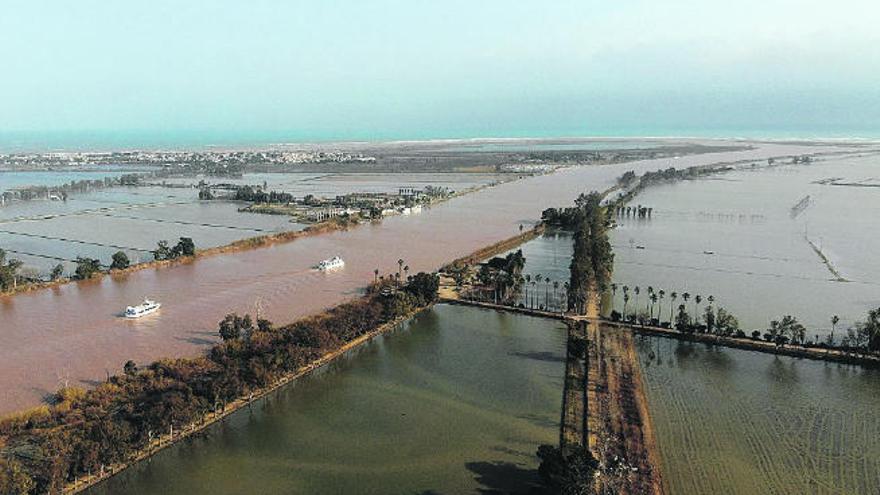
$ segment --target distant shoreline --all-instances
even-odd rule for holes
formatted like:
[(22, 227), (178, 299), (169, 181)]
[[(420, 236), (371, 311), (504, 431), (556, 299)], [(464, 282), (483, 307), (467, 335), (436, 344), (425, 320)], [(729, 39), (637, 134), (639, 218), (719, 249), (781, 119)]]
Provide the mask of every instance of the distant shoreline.
[(0, 131), (0, 154), (29, 153), (61, 153), (131, 151), (221, 151), (275, 149), (324, 149), (328, 148), (349, 149), (394, 148), (418, 145), (430, 147), (475, 144), (584, 144), (606, 142), (645, 141), (674, 142), (688, 141), (719, 142), (834, 143), (848, 142), (880, 145), (880, 131), (832, 133), (824, 132), (796, 132), (788, 133), (752, 131), (713, 133), (688, 132), (632, 134), (618, 133), (585, 135), (577, 133), (564, 133), (542, 136), (538, 133), (527, 133), (517, 136), (492, 135), (474, 136), (436, 136), (432, 137), (376, 136), (365, 138), (335, 136), (324, 138), (298, 136), (294, 133), (261, 137), (222, 136), (218, 135), (186, 138), (193, 131), (179, 131), (179, 139), (147, 133), (135, 136), (105, 131), (41, 133), (17, 131)]

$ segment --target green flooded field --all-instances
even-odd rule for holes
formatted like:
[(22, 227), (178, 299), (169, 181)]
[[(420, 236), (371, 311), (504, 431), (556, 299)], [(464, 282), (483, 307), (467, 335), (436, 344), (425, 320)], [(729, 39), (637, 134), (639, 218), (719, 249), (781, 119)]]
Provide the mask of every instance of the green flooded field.
[(801, 494), (876, 494), (880, 483), (880, 372), (856, 367), (676, 341), (657, 337), (644, 337), (637, 339), (647, 394), (663, 463), (663, 472), (670, 494), (706, 495)]

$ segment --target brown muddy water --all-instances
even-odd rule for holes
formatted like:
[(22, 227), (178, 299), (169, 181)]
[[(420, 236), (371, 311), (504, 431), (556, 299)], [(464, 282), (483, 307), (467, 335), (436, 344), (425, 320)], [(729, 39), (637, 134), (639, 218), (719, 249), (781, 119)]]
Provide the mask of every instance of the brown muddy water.
[[(120, 277), (111, 277), (0, 299), (0, 413), (35, 404), (63, 384), (88, 385), (118, 371), (129, 358), (143, 364), (161, 357), (193, 355), (216, 342), (216, 324), (227, 312), (256, 312), (274, 321), (287, 322), (356, 296), (372, 278), (374, 268), (388, 274), (397, 270), (397, 258), (403, 258), (412, 272), (436, 269), (445, 262), (518, 233), (520, 225), (534, 223), (547, 206), (568, 206), (580, 192), (607, 189), (626, 170), (644, 171), (672, 166), (678, 167), (825, 151), (832, 148), (781, 144), (754, 144), (754, 149), (635, 162), (610, 166), (578, 167), (494, 187), (455, 199), (417, 215), (387, 218), (384, 222), (256, 250), (209, 258), (169, 268), (144, 270)], [(126, 321), (119, 317), (121, 310), (147, 296), (164, 303), (159, 313), (139, 321)], [(322, 274), (311, 268), (320, 260), (339, 254), (347, 261), (344, 271)]]
[(565, 328), (560, 322), (458, 306), (438, 305), (318, 372), (285, 387), (207, 429), (203, 436), (187, 439), (87, 492), (92, 495), (132, 493), (166, 495), (209, 493), (218, 495), (302, 493), (315, 494), (360, 493), (379, 494), (525, 492), (538, 483), (536, 449), (541, 444), (557, 442), (566, 337)]

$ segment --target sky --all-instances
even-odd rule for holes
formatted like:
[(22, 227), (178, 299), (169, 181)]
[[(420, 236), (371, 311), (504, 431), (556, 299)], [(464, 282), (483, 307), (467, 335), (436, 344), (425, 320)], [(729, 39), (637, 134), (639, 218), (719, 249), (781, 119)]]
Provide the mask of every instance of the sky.
[(864, 0), (813, 1), (761, 0), (666, 0), (662, 1), (524, 0), (247, 0), (141, 0), (0, 0), (0, 138), (18, 133), (90, 133), (240, 136), (270, 136), (281, 139), (373, 139), (487, 136), (770, 134), (880, 135), (880, 2)]

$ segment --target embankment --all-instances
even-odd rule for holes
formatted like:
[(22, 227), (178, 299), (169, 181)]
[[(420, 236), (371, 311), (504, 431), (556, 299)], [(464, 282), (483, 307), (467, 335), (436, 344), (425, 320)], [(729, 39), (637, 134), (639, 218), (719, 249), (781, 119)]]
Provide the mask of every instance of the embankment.
[(632, 333), (619, 328), (607, 327), (595, 322), (588, 326), (587, 370), (587, 432), (590, 449), (599, 460), (608, 466), (599, 481), (599, 493), (640, 494), (664, 494), (660, 465), (660, 459), (642, 378), (640, 366), (635, 350)]
[(742, 337), (724, 336), (700, 333), (687, 333), (668, 328), (638, 325), (618, 322), (604, 321), (605, 325), (611, 327), (626, 327), (639, 334), (667, 337), (683, 341), (704, 343), (785, 356), (843, 363), (876, 368), (880, 368), (880, 356), (876, 355), (848, 352), (843, 350), (815, 347), (807, 347), (788, 344), (780, 345), (770, 342)]
[(72, 483), (66, 484), (63, 494), (74, 494), (79, 493), (115, 475), (188, 437), (199, 433), (219, 421), (286, 385), (321, 368), (379, 336), (396, 328), (402, 323), (430, 306), (426, 306), (415, 310), (405, 315), (388, 322), (365, 334), (360, 336), (325, 354), (318, 359), (282, 377), (268, 386), (257, 390), (226, 405), (222, 411), (208, 413), (197, 421), (165, 436), (161, 436), (155, 440), (145, 449), (135, 454), (128, 462), (107, 466), (101, 472), (75, 479)]
[[(136, 264), (121, 270), (114, 269), (97, 274), (91, 278), (96, 279), (105, 276), (120, 276), (143, 270), (168, 267), (182, 264), (191, 263), (199, 259), (222, 254), (226, 254), (265, 247), (275, 244), (291, 242), (298, 239), (346, 229), (351, 226), (332, 221), (329, 221), (313, 225), (299, 231), (287, 231), (257, 236), (238, 240), (226, 245), (198, 250), (194, 256), (187, 256), (169, 260), (157, 260)], [(64, 278), (52, 281), (29, 283), (21, 283), (11, 290), (0, 292), (0, 297), (58, 287), (78, 280), (70, 278)]]

